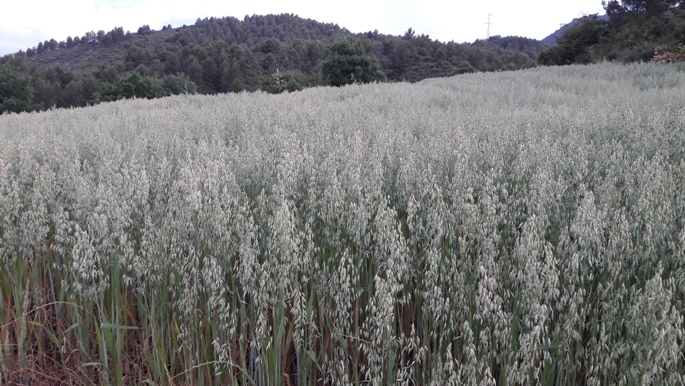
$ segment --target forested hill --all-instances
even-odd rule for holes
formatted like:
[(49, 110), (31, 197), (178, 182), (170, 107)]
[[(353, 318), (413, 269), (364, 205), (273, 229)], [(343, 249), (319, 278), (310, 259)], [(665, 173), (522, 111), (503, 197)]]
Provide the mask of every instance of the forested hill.
[[(570, 22), (560, 27), (558, 30), (541, 40), (541, 42), (550, 46), (554, 46), (557, 45), (557, 40), (561, 38), (566, 32), (572, 29), (582, 23), (588, 18), (584, 17), (578, 17), (580, 18), (575, 18)], [(598, 20), (607, 20), (609, 19), (607, 15), (597, 15)]]
[(570, 28), (566, 28), (561, 36), (557, 39), (555, 46), (550, 48), (539, 56), (538, 63), (546, 65), (587, 64), (606, 60), (627, 62), (642, 61), (671, 62), (685, 62), (685, 0), (611, 0), (603, 2), (607, 15), (591, 15), (576, 20)]
[(335, 42), (345, 41), (355, 48), (352, 63), (370, 63), (386, 81), (417, 81), (430, 77), (442, 77), (471, 72), (521, 69), (535, 66), (535, 57), (547, 47), (538, 41), (519, 37), (493, 37), (470, 44), (444, 43), (416, 33), (411, 28), (402, 36), (385, 35), (377, 31), (355, 34), (335, 24), (322, 23), (290, 14), (259, 16), (247, 16), (242, 20), (232, 17), (198, 19), (194, 25), (175, 28), (166, 25), (161, 31), (151, 30), (149, 26), (142, 26), (134, 34), (117, 27), (110, 31), (87, 32), (82, 37), (69, 37), (60, 41), (53, 39), (1, 59), (0, 76), (5, 78), (3, 95), (11, 95), (0, 102), (0, 111), (40, 110), (55, 107), (79, 106), (127, 97), (155, 97), (185, 92), (214, 93), (263, 90), (270, 92), (291, 91), (313, 86), (335, 83), (321, 73), (322, 63), (339, 53), (331, 51)]

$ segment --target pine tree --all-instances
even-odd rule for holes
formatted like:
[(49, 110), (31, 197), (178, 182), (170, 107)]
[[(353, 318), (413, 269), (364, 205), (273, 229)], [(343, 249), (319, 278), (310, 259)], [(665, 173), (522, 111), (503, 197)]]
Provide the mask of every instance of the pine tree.
[(358, 82), (362, 83), (366, 83), (383, 80), (384, 76), (375, 60), (371, 57), (364, 54), (363, 46), (359, 43), (353, 44), (347, 41), (338, 41), (331, 46), (332, 56), (321, 64), (321, 72), (324, 79), (332, 86), (341, 86)]

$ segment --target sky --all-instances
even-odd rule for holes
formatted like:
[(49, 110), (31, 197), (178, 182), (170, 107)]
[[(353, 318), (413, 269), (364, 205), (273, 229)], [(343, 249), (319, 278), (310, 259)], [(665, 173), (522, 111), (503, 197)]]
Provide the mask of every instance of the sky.
[(542, 39), (573, 19), (587, 14), (604, 13), (600, 0), (451, 0), (348, 0), (335, 2), (314, 0), (116, 0), (5, 0), (0, 15), (0, 56), (35, 46), (42, 41), (53, 39), (60, 41), (69, 37), (82, 36), (88, 31), (109, 31), (118, 26), (135, 33), (140, 26), (148, 25), (154, 30), (159, 30), (165, 25), (176, 27), (193, 24), (197, 18), (233, 16), (242, 20), (245, 15), (259, 15), (289, 13), (323, 22), (336, 24), (356, 33), (377, 30), (383, 34), (401, 35), (411, 27), (418, 35), (424, 34), (441, 41), (470, 42), (488, 37), (488, 16), (490, 20), (490, 35), (515, 36)]

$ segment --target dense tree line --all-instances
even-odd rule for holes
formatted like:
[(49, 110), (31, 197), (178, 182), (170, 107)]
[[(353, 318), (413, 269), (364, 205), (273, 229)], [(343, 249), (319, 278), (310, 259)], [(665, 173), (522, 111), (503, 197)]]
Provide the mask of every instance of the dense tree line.
[(626, 62), (639, 61), (648, 61), (653, 59), (682, 57), (682, 46), (685, 41), (685, 1), (675, 0), (613, 0), (602, 2), (609, 18), (601, 18), (596, 15), (585, 16), (575, 27), (570, 29), (557, 41), (557, 45), (540, 54), (538, 62), (545, 65), (561, 65), (577, 63), (585, 64), (605, 60), (617, 60)]
[[(472, 72), (522, 69), (534, 66), (536, 56), (547, 47), (536, 40), (514, 37), (494, 37), (471, 44), (445, 43), (434, 40), (427, 35), (418, 35), (411, 28), (402, 36), (385, 35), (377, 31), (355, 34), (334, 24), (321, 23), (289, 14), (259, 16), (247, 16), (242, 20), (232, 17), (198, 19), (194, 25), (175, 28), (164, 26), (161, 31), (154, 31), (146, 24), (132, 34), (120, 27), (108, 31), (88, 32), (81, 37), (68, 37), (63, 41), (49, 40), (0, 60), (6, 73), (16, 73), (19, 79), (28, 80), (30, 101), (20, 107), (13, 102), (10, 111), (41, 110), (53, 107), (79, 106), (133, 96), (149, 98), (183, 92), (216, 93), (263, 90), (270, 92), (294, 91), (313, 86), (346, 84), (330, 74), (337, 71), (355, 82), (382, 80), (415, 82), (430, 77), (441, 77)], [(353, 55), (341, 55), (338, 49), (343, 46), (357, 50)], [(370, 71), (363, 74), (359, 71), (362, 67)]]
[(5, 58), (0, 61), (0, 113), (5, 112), (39, 111), (54, 108), (80, 107), (92, 104), (126, 98), (153, 98), (186, 93), (196, 93), (197, 87), (191, 80), (184, 76), (169, 75), (161, 77), (142, 76), (136, 73), (120, 78), (118, 72), (111, 72), (109, 68), (103, 68), (99, 71), (91, 72), (74, 72), (59, 66), (43, 69), (28, 66), (24, 60), (16, 58)]
[(106, 46), (129, 39), (131, 35), (130, 31), (125, 33), (122, 27), (117, 27), (108, 32), (101, 30), (97, 32), (90, 31), (85, 33), (82, 37), (76, 36), (75, 37), (69, 36), (64, 40), (58, 42), (54, 39), (47, 40), (43, 42), (39, 42), (36, 46), (27, 48), (26, 52), (20, 51), (19, 54), (22, 54), (29, 58), (33, 56), (60, 49), (66, 49), (73, 48), (82, 44), (99, 44)]

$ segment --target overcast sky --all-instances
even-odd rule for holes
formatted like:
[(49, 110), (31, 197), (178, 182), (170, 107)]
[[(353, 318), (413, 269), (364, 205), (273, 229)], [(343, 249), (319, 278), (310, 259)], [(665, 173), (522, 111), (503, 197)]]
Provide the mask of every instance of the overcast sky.
[(337, 1), (293, 0), (121, 0), (8, 0), (3, 2), (0, 18), (0, 56), (35, 46), (40, 42), (53, 38), (58, 41), (66, 40), (67, 36), (82, 36), (88, 31), (109, 30), (120, 26), (133, 32), (146, 23), (155, 31), (170, 23), (173, 27), (193, 24), (197, 18), (233, 16), (242, 19), (245, 15), (290, 13), (323, 22), (334, 23), (353, 32), (364, 32), (376, 29), (381, 33), (399, 35), (411, 27), (419, 34), (424, 34), (441, 41), (471, 42), (487, 36), (488, 15), (491, 15), (490, 35), (512, 35), (542, 39), (556, 30), (559, 26), (585, 14), (604, 13), (600, 0), (491, 0), (487, 1), (475, 0), (355, 0)]

